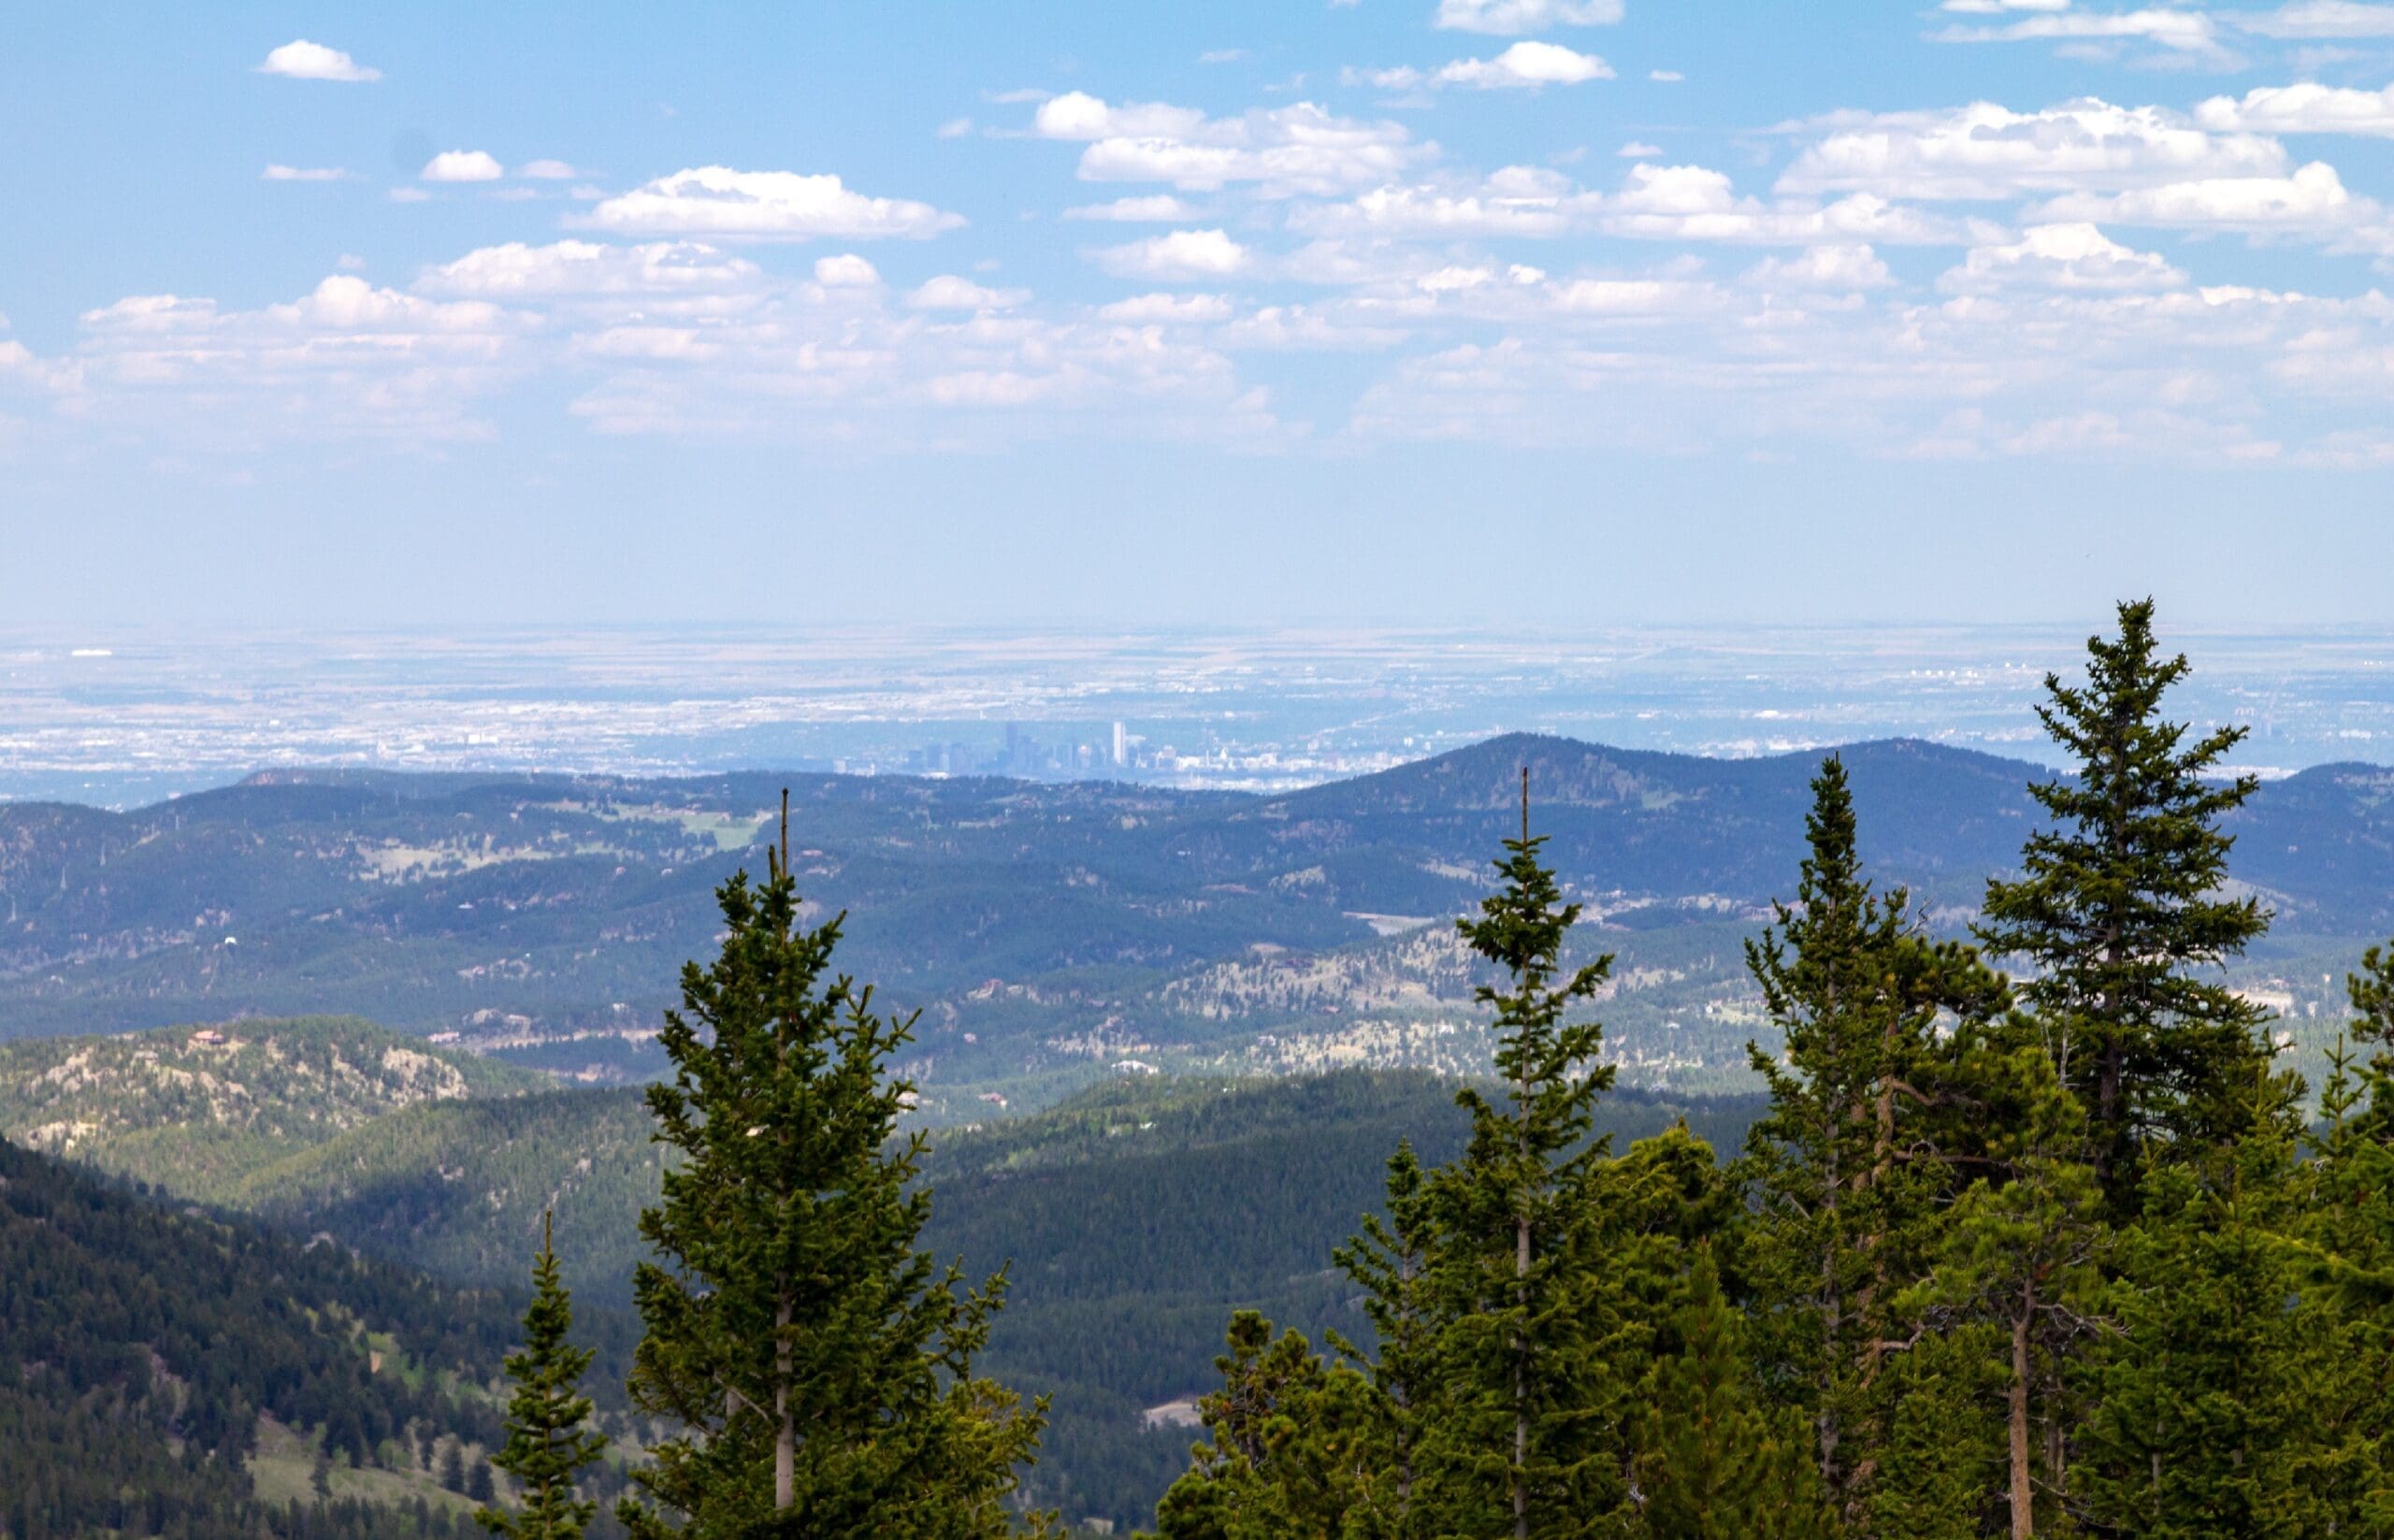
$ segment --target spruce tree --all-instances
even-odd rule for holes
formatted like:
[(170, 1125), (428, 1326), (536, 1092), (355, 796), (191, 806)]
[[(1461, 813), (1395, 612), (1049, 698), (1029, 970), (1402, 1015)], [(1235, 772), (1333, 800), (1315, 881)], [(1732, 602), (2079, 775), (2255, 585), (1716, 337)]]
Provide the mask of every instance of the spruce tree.
[(1651, 1540), (1824, 1540), (1832, 1532), (1810, 1456), (1811, 1439), (1799, 1416), (1772, 1413), (1761, 1403), (1741, 1346), (1742, 1316), (1723, 1293), (1710, 1248), (1697, 1250), (1683, 1304), (1674, 1316), (1664, 1349), (1643, 1389), (1644, 1410), (1633, 1469), (1642, 1531)]
[(2394, 945), (2372, 946), (2365, 951), (2360, 971), (2347, 975), (2346, 986), (2353, 1016), (2347, 1031), (2351, 1041), (2370, 1050), (2358, 1078), (2365, 1101), (2354, 1130), (2359, 1136), (2383, 1140), (2394, 1136)]
[(2070, 1488), (2074, 1509), (2100, 1533), (2128, 1535), (2261, 1536), (2369, 1533), (2357, 1524), (2353, 1435), (2364, 1421), (2382, 1428), (2382, 1384), (2355, 1379), (2355, 1368), (2385, 1361), (2349, 1333), (2333, 1289), (2311, 1264), (2318, 1255), (2300, 1238), (2307, 1216), (2319, 1211), (2318, 1168), (2300, 1159), (2300, 1120), (2280, 1085), (2258, 1081), (2253, 1132), (2197, 1163), (2158, 1166), (2149, 1174), (2141, 1220), (2119, 1233), (2113, 1259), (2116, 1277), (2106, 1293), (2111, 1325), (2081, 1360), (2092, 1406), (2074, 1440)]
[(2342, 1040), (2331, 1051), (2310, 1153), (2284, 1206), (2296, 1214), (2291, 1238), (2300, 1250), (2299, 1276), (2309, 1303), (2322, 1297), (2331, 1315), (2324, 1323), (2315, 1311), (2308, 1321), (2313, 1377), (2304, 1387), (2303, 1412), (2315, 1443), (2304, 1478), (2316, 1492), (2332, 1495), (2341, 1533), (2394, 1534), (2394, 1414), (2383, 1388), (2394, 1382), (2394, 948), (2371, 947), (2346, 985), (2355, 1014), (2348, 1035), (2372, 1051), (2359, 1062)]
[(533, 1264), (534, 1296), (524, 1318), (525, 1346), (506, 1358), (504, 1369), (515, 1385), (508, 1407), (506, 1442), (489, 1462), (515, 1478), (518, 1503), (512, 1514), (488, 1505), (476, 1512), (476, 1520), (503, 1540), (579, 1540), (596, 1511), (596, 1502), (578, 1500), (575, 1488), (579, 1472), (598, 1458), (606, 1444), (602, 1435), (584, 1428), (593, 1405), (577, 1389), (595, 1353), (571, 1345), (572, 1306), (553, 1248), (551, 1215), (543, 1214), (542, 1244)]
[(1368, 1389), (1362, 1376), (1342, 1366), (1327, 1365), (1295, 1331), (1275, 1335), (1271, 1322), (1254, 1310), (1234, 1311), (1227, 1334), (1229, 1352), (1216, 1360), (1224, 1388), (1204, 1397), (1200, 1407), (1211, 1441), (1191, 1447), (1191, 1468), (1174, 1483), (1157, 1507), (1159, 1540), (1341, 1540), (1351, 1533), (1347, 1515), (1357, 1506), (1360, 1483), (1369, 1479), (1374, 1442)]
[(1443, 1324), (1434, 1289), (1438, 1246), (1427, 1180), (1408, 1141), (1403, 1141), (1387, 1164), (1386, 1216), (1365, 1215), (1361, 1231), (1334, 1251), (1334, 1259), (1362, 1292), (1362, 1306), (1374, 1331), (1375, 1349), (1368, 1353), (1334, 1332), (1330, 1342), (1348, 1360), (1363, 1365), (1369, 1386), (1364, 1481), (1358, 1491), (1350, 1529), (1359, 1540), (1396, 1540), (1429, 1533), (1425, 1515), (1434, 1510), (1421, 1490), (1421, 1448), (1439, 1389), (1438, 1343)]
[(1754, 1316), (1756, 1358), (1779, 1403), (1800, 1409), (1814, 1424), (1814, 1460), (1828, 1497), (1857, 1533), (1868, 1533), (1867, 1501), (1896, 1401), (1883, 1363), (1891, 1345), (1908, 1337), (1894, 1302), (1925, 1274), (1950, 1178), (1956, 1109), (1943, 1089), (1941, 1015), (1977, 1023), (2006, 1006), (2006, 986), (1966, 948), (1931, 943), (1918, 933), (1904, 889), (1879, 894), (1863, 873), (1853, 798), (1842, 762), (1831, 756), (1813, 781), (1807, 845), (1794, 902), (1774, 904), (1776, 923), (1747, 946), (1747, 964), (1783, 1042), (1778, 1056), (1749, 1044), (1750, 1062), (1770, 1091), (1771, 1108), (1752, 1126), (1738, 1178), (1754, 1204), (1739, 1253)]
[(2030, 1044), (1985, 1060), (1983, 1110), (1991, 1130), (1985, 1162), (1993, 1170), (1961, 1193), (1943, 1230), (1936, 1268), (1903, 1302), (1926, 1326), (1957, 1334), (1996, 1356), (1979, 1368), (2002, 1389), (2005, 1438), (1999, 1502), (1988, 1504), (2004, 1515), (2012, 1540), (2026, 1540), (2057, 1526), (2074, 1412), (2067, 1392), (2071, 1355), (2101, 1327), (2102, 1262), (2110, 1235), (2101, 1221), (2099, 1184), (2083, 1160), (2085, 1116), (2041, 1049)]
[(2138, 1151), (2154, 1144), (2221, 1144), (2235, 1138), (2255, 1063), (2268, 1055), (2257, 1030), (2262, 1015), (2216, 978), (2199, 974), (2242, 951), (2268, 924), (2257, 900), (2219, 895), (2232, 840), (2216, 826), (2257, 788), (2255, 777), (2214, 778), (2223, 759), (2245, 736), (2240, 727), (2199, 736), (2161, 716), (2163, 696), (2189, 672), (2185, 655), (2159, 656), (2150, 599), (2120, 604), (2116, 639), (2090, 638), (2087, 682), (2072, 686), (2049, 674), (2040, 721), (2074, 763), (2072, 773), (2029, 788), (2054, 823), (2026, 841), (2020, 877), (1988, 882), (1980, 937), (1992, 951), (2031, 958), (2038, 975), (2021, 986), (2064, 1082), (2084, 1103), (2090, 1122), (2090, 1157), (2115, 1218), (2133, 1214), (2139, 1184)]
[(1473, 1126), (1466, 1150), (1432, 1183), (1442, 1249), (1438, 1271), (1447, 1324), (1440, 1349), (1447, 1400), (1421, 1451), (1442, 1489), (1441, 1533), (1562, 1537), (1604, 1533), (1617, 1522), (1628, 1498), (1621, 1457), (1627, 1389), (1613, 1360), (1622, 1330), (1618, 1276), (1605, 1264), (1599, 1177), (1608, 1142), (1590, 1139), (1594, 1105), (1615, 1075), (1600, 1059), (1602, 1027), (1565, 1019), (1573, 1006), (1593, 997), (1609, 973), (1609, 955), (1564, 973), (1561, 951), (1581, 906), (1565, 902), (1529, 830), (1527, 772), (1523, 770), (1521, 833), (1495, 866), (1503, 886), (1458, 927), (1471, 948), (1503, 973), (1504, 983), (1478, 988), (1477, 999), (1493, 1009), (1500, 1098), (1468, 1086), (1457, 1095)]
[(916, 1183), (925, 1137), (895, 1134), (913, 1087), (889, 1072), (889, 1058), (911, 1039), (912, 1018), (887, 1019), (874, 1009), (872, 990), (831, 970), (843, 918), (802, 929), (785, 855), (759, 888), (740, 872), (717, 890), (725, 935), (715, 962), (684, 969), (682, 1010), (668, 1013), (659, 1039), (674, 1075), (647, 1093), (659, 1140), (679, 1153), (664, 1171), (660, 1204), (642, 1213), (640, 1230), (669, 1265), (641, 1265), (635, 1293), (645, 1326), (629, 1385), (636, 1406), (687, 1430), (657, 1446), (619, 1514), (640, 1540), (741, 1535), (985, 1537), (1010, 1533), (1017, 1465), (1032, 1458), (1045, 1413), (971, 1372), (1005, 1285), (1002, 1272), (966, 1290), (959, 1263), (938, 1269), (915, 1245), (930, 1215), (930, 1193)]

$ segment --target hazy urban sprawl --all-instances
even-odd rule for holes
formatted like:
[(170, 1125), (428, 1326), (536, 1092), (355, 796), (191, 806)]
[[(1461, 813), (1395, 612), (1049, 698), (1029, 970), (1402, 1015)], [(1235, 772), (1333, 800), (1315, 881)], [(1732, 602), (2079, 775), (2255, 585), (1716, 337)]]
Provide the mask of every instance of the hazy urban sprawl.
[[(2048, 752), (2030, 709), (2047, 669), (2067, 668), (2084, 640), (2062, 627), (1885, 627), (1617, 630), (1518, 635), (1391, 629), (1118, 633), (929, 628), (757, 631), (651, 628), (293, 636), (229, 631), (205, 638), (50, 632), (0, 635), (0, 799), (56, 799), (123, 808), (227, 782), (278, 765), (663, 774), (761, 766), (861, 773), (1118, 779), (1186, 787), (1277, 790), (1378, 770), (1514, 728), (1550, 731), (1619, 746), (1742, 756), (1903, 735), (2036, 758)], [(2394, 632), (2300, 628), (2186, 636), (2205, 659), (2184, 700), (2196, 721), (2250, 724), (2242, 763), (2265, 773), (2382, 756), (2394, 735)]]

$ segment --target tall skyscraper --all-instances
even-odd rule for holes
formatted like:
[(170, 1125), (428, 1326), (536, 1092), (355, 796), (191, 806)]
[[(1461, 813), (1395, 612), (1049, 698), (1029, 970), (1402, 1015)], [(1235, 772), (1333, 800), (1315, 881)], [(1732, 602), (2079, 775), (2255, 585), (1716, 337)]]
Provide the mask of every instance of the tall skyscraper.
[(1119, 768), (1127, 763), (1127, 737), (1124, 724), (1118, 720), (1112, 726), (1111, 763)]

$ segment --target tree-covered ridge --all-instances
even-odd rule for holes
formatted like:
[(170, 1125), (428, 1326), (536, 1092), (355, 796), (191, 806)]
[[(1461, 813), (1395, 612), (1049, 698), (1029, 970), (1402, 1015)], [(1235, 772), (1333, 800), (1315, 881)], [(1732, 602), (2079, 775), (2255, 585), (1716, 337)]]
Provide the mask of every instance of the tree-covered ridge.
[[(513, 1334), (512, 1315), (497, 1293), (437, 1285), (397, 1268), (250, 1225), (172, 1212), (0, 1141), (0, 1532), (25, 1537), (108, 1533), (252, 1536), (464, 1534), (464, 1501), (440, 1488), (436, 1462), (491, 1446), (498, 1422), (480, 1387)], [(307, 1496), (312, 1458), (332, 1498)], [(296, 1493), (279, 1490), (280, 1477), (296, 1458)]]
[[(1503, 832), (1505, 786), (1524, 762), (1534, 770), (1558, 880), (1608, 934), (1625, 1001), (1608, 1015), (1627, 1083), (1727, 1088), (1750, 1029), (1704, 1008), (1751, 1002), (1737, 975), (1737, 944), (1797, 859), (1810, 755), (1724, 762), (1515, 735), (1385, 773), (1285, 796), (1189, 795), (1140, 787), (822, 776), (793, 777), (796, 875), (817, 912), (847, 911), (854, 964), (926, 1017), (913, 1053), (928, 1104), (954, 1121), (983, 1090), (1045, 1096), (1127, 1056), (1184, 1069), (1274, 1072), (1350, 1062), (1468, 1068), (1440, 1030), (1468, 1017), (1471, 986), (1443, 925), (1486, 894), (1483, 854)], [(123, 815), (65, 807), (0, 807), (0, 1035), (147, 1027), (208, 1015), (305, 1012), (328, 1000), (410, 1031), (451, 1030), (556, 1071), (644, 1077), (656, 1064), (626, 1037), (653, 1027), (679, 961), (713, 944), (712, 885), (730, 859), (760, 865), (756, 840), (780, 782), (750, 775), (641, 782), (569, 778), (284, 773)], [(2258, 954), (2235, 983), (2326, 1008), (2315, 955), (2343, 956), (2394, 924), (2394, 812), (2387, 770), (2347, 765), (2268, 784), (2222, 825), (2243, 840), (2236, 873), (2304, 943)], [(1988, 877), (2010, 871), (2042, 812), (2026, 791), (2033, 767), (1915, 741), (1847, 748), (1867, 859), (1950, 933), (1966, 925)]]
[(580, 1089), (406, 1107), (251, 1173), (223, 1197), (229, 1205), (305, 1233), (320, 1231), (444, 1277), (497, 1287), (518, 1279), (551, 1215), (567, 1284), (589, 1302), (608, 1308), (628, 1305), (630, 1268), (645, 1254), (633, 1227), (637, 1212), (656, 1196), (665, 1154), (652, 1142), (653, 1126), (638, 1092), (626, 1089)]
[(357, 1018), (322, 1016), (243, 1021), (98, 1037), (36, 1039), (0, 1043), (0, 1136), (207, 1202), (233, 1201), (239, 1183), (263, 1167), (411, 1106), (525, 1093), (546, 1084), (542, 1076), (440, 1047)]

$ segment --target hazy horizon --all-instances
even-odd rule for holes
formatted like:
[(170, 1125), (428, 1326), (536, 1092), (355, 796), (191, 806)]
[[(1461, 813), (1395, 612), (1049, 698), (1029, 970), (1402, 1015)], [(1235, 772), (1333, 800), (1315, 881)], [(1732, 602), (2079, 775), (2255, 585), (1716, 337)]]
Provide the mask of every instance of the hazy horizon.
[[(1627, 748), (1745, 757), (1903, 735), (2045, 763), (2054, 753), (2032, 715), (2047, 670), (2074, 671), (2085, 633), (2063, 626), (1625, 627), (1568, 631), (1263, 627), (1108, 629), (969, 626), (363, 628), (336, 632), (85, 626), (61, 631), (0, 630), (0, 799), (55, 799), (120, 807), (228, 783), (276, 767), (674, 775), (743, 769), (1114, 779), (1229, 789), (1277, 789), (1371, 771), (1513, 730), (1547, 731)], [(2253, 729), (2235, 762), (2268, 775), (2386, 756), (2394, 729), (2394, 633), (2354, 626), (2255, 633), (2169, 626), (2162, 639), (2196, 665), (2171, 706), (2199, 727), (2236, 722)]]

